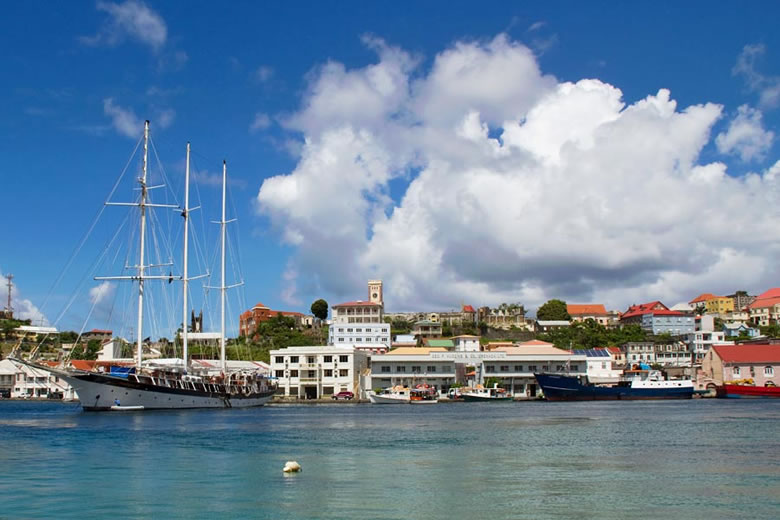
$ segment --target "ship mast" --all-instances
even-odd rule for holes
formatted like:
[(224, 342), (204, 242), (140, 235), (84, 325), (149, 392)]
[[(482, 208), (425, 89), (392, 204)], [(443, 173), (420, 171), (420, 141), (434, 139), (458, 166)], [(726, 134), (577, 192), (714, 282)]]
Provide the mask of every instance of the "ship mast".
[(226, 230), (226, 161), (223, 160), (222, 191), (222, 207), (221, 230), (221, 309), (220, 350), (221, 369), (223, 374), (227, 374), (226, 364), (225, 325), (225, 294), (226, 290), (225, 269), (225, 252)]
[(143, 301), (145, 276), (145, 268), (144, 259), (146, 218), (147, 180), (148, 149), (149, 127), (149, 120), (146, 120), (144, 126), (143, 165), (142, 176), (140, 180), (141, 190), (140, 213), (140, 252), (138, 270), (139, 293), (138, 298), (137, 333), (137, 352), (136, 367), (139, 372), (141, 368), (143, 348)]
[(190, 165), (190, 144), (188, 141), (186, 149), (185, 188), (185, 194), (184, 207), (182, 215), (184, 219), (183, 246), (183, 272), (182, 276), (183, 288), (182, 340), (184, 369), (186, 373), (188, 366), (188, 328), (187, 324), (188, 314), (188, 248), (189, 208), (189, 187)]

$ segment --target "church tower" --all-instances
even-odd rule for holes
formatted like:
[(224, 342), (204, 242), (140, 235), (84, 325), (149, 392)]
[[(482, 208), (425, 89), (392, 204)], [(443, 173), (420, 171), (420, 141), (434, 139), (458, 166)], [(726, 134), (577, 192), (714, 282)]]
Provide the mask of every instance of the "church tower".
[(368, 301), (373, 303), (377, 303), (383, 306), (383, 285), (381, 280), (368, 280)]

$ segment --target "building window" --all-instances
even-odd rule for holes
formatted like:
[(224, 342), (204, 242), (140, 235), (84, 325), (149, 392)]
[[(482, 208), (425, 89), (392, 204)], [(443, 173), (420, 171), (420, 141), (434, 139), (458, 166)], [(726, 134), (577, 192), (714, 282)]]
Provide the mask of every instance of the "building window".
[(521, 365), (515, 365), (514, 367), (514, 371), (517, 372), (522, 372), (523, 370), (523, 366)]
[(362, 342), (362, 338), (356, 338), (356, 340), (354, 341), (358, 342)]
[(415, 373), (420, 373), (421, 371), (421, 367), (419, 366), (412, 366), (412, 372)]
[(733, 367), (732, 370), (733, 375), (735, 376), (739, 376), (740, 374), (740, 368), (738, 367)]
[(531, 372), (536, 372), (537, 370), (537, 366), (535, 365), (529, 365), (528, 367), (528, 371)]
[(343, 369), (339, 371), (339, 376), (342, 377), (348, 377), (349, 375), (349, 370), (347, 369)]
[(509, 366), (507, 365), (501, 365), (500, 367), (500, 371), (503, 372), (508, 372), (509, 370)]
[(436, 371), (436, 366), (427, 366), (427, 372), (431, 373), (435, 373), (437, 370)]
[(298, 377), (298, 370), (291, 370), (290, 373), (290, 377)]
[(578, 371), (578, 365), (570, 365), (570, 371)]
[(347, 355), (340, 355), (339, 358), (339, 362), (343, 362), (342, 363), (350, 361)]
[(284, 377), (284, 370), (276, 370), (275, 372), (275, 376), (278, 378), (280, 378)]
[(284, 360), (283, 356), (276, 356), (275, 358), (275, 362), (281, 364), (285, 361)]
[(489, 365), (485, 367), (485, 372), (488, 373), (495, 373), (495, 366), (491, 365)]
[(406, 372), (406, 367), (404, 366), (396, 366), (396, 372)]
[(391, 367), (389, 366), (381, 366), (381, 372), (383, 373), (387, 373), (391, 372)]
[(774, 374), (774, 370), (772, 366), (768, 366), (764, 367), (764, 375), (767, 376), (772, 377)]
[(333, 376), (333, 370), (329, 369), (325, 369), (324, 372), (324, 377), (328, 378)]
[(299, 357), (297, 356), (291, 356), (290, 359), (290, 363), (298, 363), (299, 361)]
[(324, 355), (323, 361), (326, 363), (331, 363), (332, 361), (332, 356), (330, 355), (326, 355), (325, 357)]
[(543, 371), (549, 371), (549, 365), (543, 365), (542, 368)]
[(314, 356), (308, 356), (307, 359), (307, 363), (312, 364), (316, 363), (316, 357)]

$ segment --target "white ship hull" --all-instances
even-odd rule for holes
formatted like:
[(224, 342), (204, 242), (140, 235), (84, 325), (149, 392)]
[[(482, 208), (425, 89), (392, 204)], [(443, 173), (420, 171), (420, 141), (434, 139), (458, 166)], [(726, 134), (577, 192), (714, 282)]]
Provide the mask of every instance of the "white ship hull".
[(96, 374), (81, 374), (67, 375), (59, 373), (74, 389), (84, 410), (89, 411), (107, 411), (119, 405), (123, 410), (133, 406), (143, 410), (158, 409), (230, 408), (256, 407), (264, 405), (272, 399), (274, 391), (270, 389), (264, 392), (246, 393), (233, 393), (192, 389), (170, 388), (157, 385), (137, 383), (123, 378)]
[(406, 404), (410, 403), (410, 398), (407, 394), (406, 396), (400, 395), (389, 395), (391, 394), (382, 395), (376, 394), (372, 392), (368, 394), (369, 399), (372, 404)]

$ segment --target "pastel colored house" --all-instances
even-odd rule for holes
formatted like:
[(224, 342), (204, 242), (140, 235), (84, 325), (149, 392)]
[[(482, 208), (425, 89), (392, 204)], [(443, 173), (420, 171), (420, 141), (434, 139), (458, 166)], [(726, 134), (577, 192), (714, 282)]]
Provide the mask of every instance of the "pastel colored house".
[(719, 386), (725, 382), (751, 379), (756, 386), (780, 386), (780, 345), (756, 344), (754, 345), (714, 345), (704, 358), (702, 365), (703, 375), (713, 384)]
[(571, 318), (571, 322), (583, 322), (589, 319), (593, 320), (599, 324), (606, 327), (609, 323), (608, 315), (605, 306), (602, 304), (567, 304), (567, 311)]
[(764, 326), (778, 323), (780, 318), (780, 288), (772, 288), (758, 296), (748, 307), (750, 315), (750, 321), (753, 325)]

